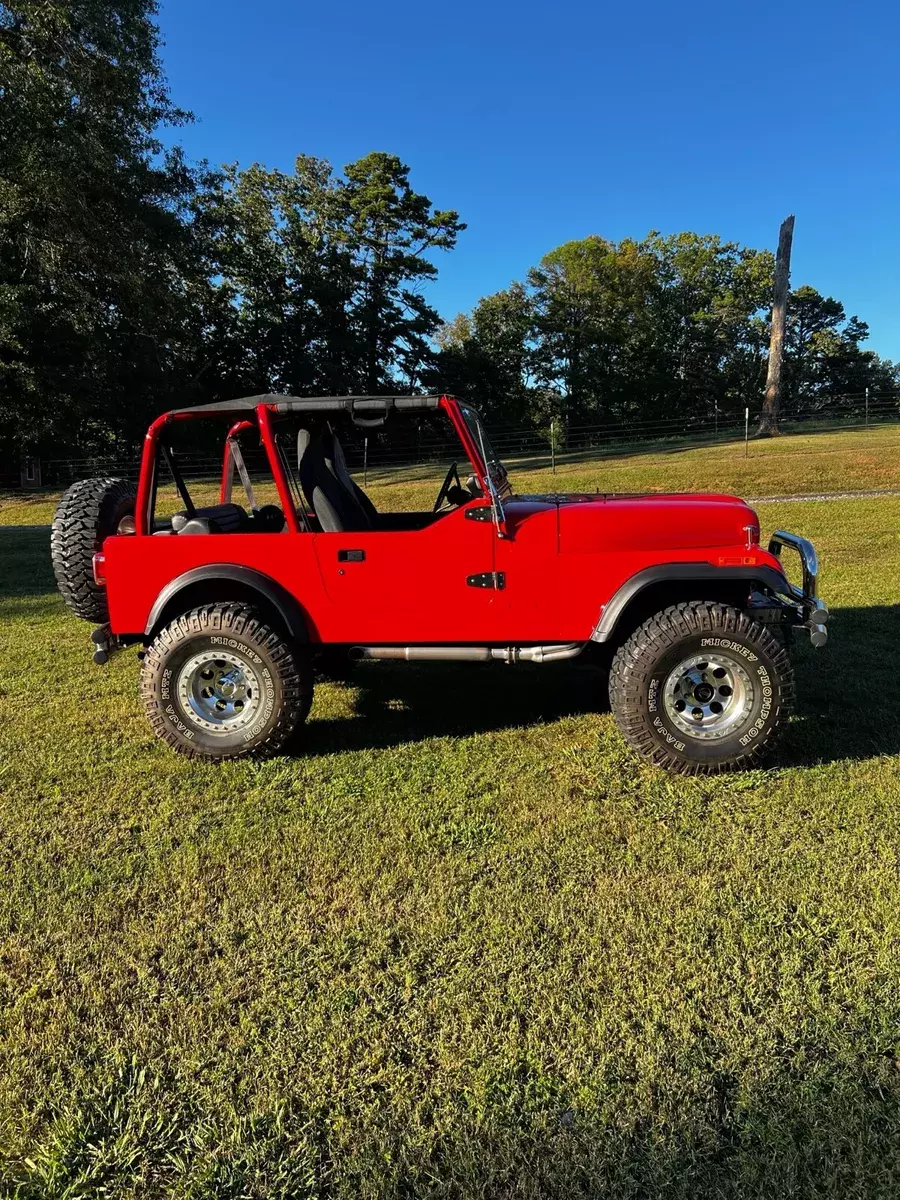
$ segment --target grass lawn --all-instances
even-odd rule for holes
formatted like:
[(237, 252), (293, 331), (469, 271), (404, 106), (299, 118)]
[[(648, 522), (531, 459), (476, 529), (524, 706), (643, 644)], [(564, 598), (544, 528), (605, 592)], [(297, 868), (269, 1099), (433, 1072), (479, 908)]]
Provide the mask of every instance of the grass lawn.
[[(215, 767), (183, 761), (154, 740), (138, 706), (133, 653), (98, 669), (89, 662), (87, 626), (66, 615), (47, 562), (49, 501), (10, 502), (0, 513), (0, 942), (0, 1194), (36, 1200), (106, 1197), (252, 1198), (449, 1197), (896, 1197), (900, 1177), (900, 499), (762, 505), (763, 535), (780, 524), (813, 537), (824, 561), (823, 591), (835, 614), (828, 649), (796, 648), (799, 708), (772, 768), (726, 779), (675, 780), (631, 757), (603, 705), (603, 684), (590, 669), (362, 665), (350, 686), (319, 686), (302, 757)], [(750, 494), (898, 485), (897, 444), (881, 432), (801, 457), (781, 449), (797, 438), (751, 447), (751, 459), (655, 455), (525, 478), (525, 488), (725, 487)], [(377, 501), (434, 494), (432, 481), (382, 484)]]

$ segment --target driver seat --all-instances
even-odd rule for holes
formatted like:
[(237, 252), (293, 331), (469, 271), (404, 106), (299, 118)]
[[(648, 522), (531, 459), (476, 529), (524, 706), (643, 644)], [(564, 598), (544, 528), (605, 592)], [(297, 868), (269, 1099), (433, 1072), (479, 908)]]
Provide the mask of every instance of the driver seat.
[[(351, 476), (347, 467), (343, 449), (337, 436), (329, 424), (325, 444), (325, 456), (330, 468), (344, 487), (351, 494), (362, 509), (370, 524), (371, 529), (377, 527), (378, 521), (378, 513), (373, 503), (365, 493), (356, 483)], [(330, 446), (328, 441), (330, 435)]]
[(336, 464), (335, 438), (330, 429), (313, 435), (302, 428), (298, 434), (298, 471), (300, 484), (307, 502), (313, 510), (322, 530), (326, 532), (362, 532), (372, 529), (370, 517), (352, 489), (348, 487), (338, 475)]

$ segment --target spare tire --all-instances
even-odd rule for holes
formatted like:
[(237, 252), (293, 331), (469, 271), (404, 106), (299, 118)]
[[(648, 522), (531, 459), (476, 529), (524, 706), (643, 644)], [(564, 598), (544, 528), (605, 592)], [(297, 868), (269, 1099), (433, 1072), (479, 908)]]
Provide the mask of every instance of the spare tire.
[(112, 478), (94, 478), (76, 482), (64, 494), (56, 510), (51, 529), (51, 556), (58, 589), (69, 608), (80, 618), (99, 623), (107, 622), (109, 616), (105, 589), (96, 584), (93, 571), (93, 556), (100, 550), (105, 539), (119, 532), (122, 520), (135, 514), (136, 486), (128, 481)]

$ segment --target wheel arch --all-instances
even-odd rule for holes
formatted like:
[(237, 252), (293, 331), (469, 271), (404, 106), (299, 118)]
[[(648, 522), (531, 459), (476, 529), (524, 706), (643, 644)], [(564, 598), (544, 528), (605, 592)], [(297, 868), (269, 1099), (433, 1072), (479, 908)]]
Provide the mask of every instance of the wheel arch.
[(621, 644), (650, 616), (671, 605), (689, 601), (715, 601), (743, 608), (750, 590), (756, 589), (777, 594), (785, 589), (785, 579), (773, 568), (765, 565), (753, 567), (719, 567), (703, 563), (664, 564), (644, 569), (627, 579), (604, 606), (599, 620), (591, 636), (592, 641), (614, 648)]
[(150, 611), (144, 632), (145, 641), (151, 641), (163, 626), (180, 614), (200, 605), (235, 600), (253, 604), (273, 627), (302, 643), (310, 642), (311, 622), (303, 606), (283, 585), (261, 572), (234, 564), (212, 564), (192, 569), (170, 581), (160, 592)]

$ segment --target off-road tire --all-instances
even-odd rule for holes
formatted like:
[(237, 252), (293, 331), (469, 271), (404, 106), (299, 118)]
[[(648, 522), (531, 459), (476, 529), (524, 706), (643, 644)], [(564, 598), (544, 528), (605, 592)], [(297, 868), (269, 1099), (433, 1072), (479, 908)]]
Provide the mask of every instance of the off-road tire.
[[(177, 752), (191, 758), (226, 760), (250, 756), (267, 759), (284, 751), (309, 712), (313, 696), (313, 678), (306, 649), (270, 627), (251, 606), (234, 602), (200, 606), (174, 619), (161, 630), (145, 654), (140, 677), (140, 696), (154, 733)], [(179, 691), (179, 672), (184, 665), (208, 649), (212, 657), (221, 650), (247, 663), (259, 679), (265, 693), (261, 715), (250, 727), (231, 732), (208, 733), (186, 712)]]
[(123, 518), (135, 513), (136, 485), (124, 480), (113, 478), (91, 478), (74, 483), (64, 494), (56, 510), (51, 527), (51, 558), (58, 588), (65, 602), (76, 616), (101, 625), (109, 619), (106, 591), (95, 583), (93, 572), (93, 556), (100, 550), (105, 539), (116, 533)]
[[(693, 775), (733, 771), (757, 766), (772, 749), (793, 708), (794, 690), (793, 670), (785, 647), (766, 627), (734, 607), (708, 602), (692, 602), (675, 605), (657, 614), (641, 625), (615, 653), (610, 674), (610, 699), (612, 711), (626, 740), (639, 755), (674, 773)], [(686, 733), (673, 722), (665, 702), (667, 680), (684, 660), (695, 654), (732, 660), (752, 682), (752, 702), (740, 724), (717, 740), (703, 741)]]

